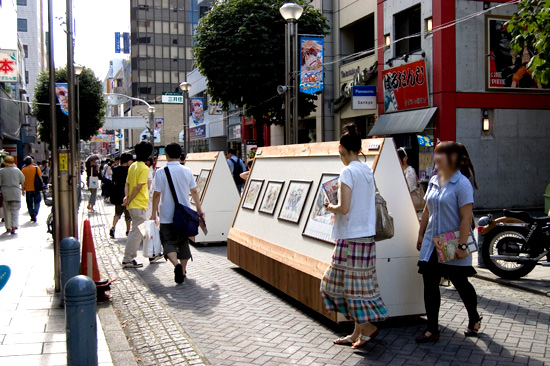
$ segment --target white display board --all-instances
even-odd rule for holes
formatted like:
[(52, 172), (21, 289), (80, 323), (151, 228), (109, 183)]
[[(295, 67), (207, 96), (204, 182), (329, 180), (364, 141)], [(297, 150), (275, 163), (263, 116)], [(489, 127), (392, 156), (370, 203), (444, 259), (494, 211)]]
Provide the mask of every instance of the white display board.
[[(201, 201), (202, 208), (205, 214), (208, 233), (206, 236), (201, 229), (195, 239), (196, 243), (202, 243), (223, 242), (227, 240), (227, 236), (234, 218), (236, 209), (239, 203), (240, 197), (228, 165), (223, 152), (209, 152), (205, 153), (191, 153), (187, 155), (185, 165), (191, 169), (196, 179)], [(165, 166), (165, 161), (160, 158), (156, 167), (161, 168)]]
[[(228, 258), (248, 271), (246, 255), (258, 253), (288, 267), (299, 270), (308, 276), (320, 279), (331, 260), (334, 244), (330, 238), (331, 215), (318, 210), (320, 198), (318, 194), (320, 184), (335, 178), (344, 166), (338, 154), (338, 142), (259, 148), (255, 162), (229, 237), (230, 248)], [(377, 243), (377, 268), (381, 294), (391, 317), (424, 313), (421, 276), (417, 272), (418, 253), (416, 246), (419, 223), (399, 161), (393, 139), (372, 139), (363, 141), (363, 149), (366, 153), (366, 163), (373, 167), (378, 188), (385, 200), (395, 224), (395, 236), (391, 239)], [(293, 289), (295, 296), (284, 289), (300, 284), (292, 284), (292, 279), (281, 279), (269, 273), (263, 273), (260, 267), (251, 272), (310, 306), (298, 295), (309, 289)], [(272, 214), (262, 212), (262, 202), (271, 182), (282, 182), (281, 192)], [(248, 192), (253, 182), (262, 182), (255, 209), (243, 208), (253, 206), (252, 197), (247, 197)], [(285, 212), (289, 206), (293, 210), (289, 217)], [(298, 212), (305, 196), (302, 213)], [(284, 199), (290, 194), (293, 201)], [(311, 290), (311, 295), (319, 288)]]

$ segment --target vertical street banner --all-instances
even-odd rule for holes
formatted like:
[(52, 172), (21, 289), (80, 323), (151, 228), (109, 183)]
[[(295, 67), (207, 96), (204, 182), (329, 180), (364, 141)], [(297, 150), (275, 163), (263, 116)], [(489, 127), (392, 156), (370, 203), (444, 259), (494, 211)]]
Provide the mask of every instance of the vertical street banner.
[(123, 53), (125, 54), (129, 54), (130, 52), (130, 33), (126, 32), (124, 32), (123, 35)]
[(121, 53), (121, 33), (119, 32), (115, 32), (115, 53)]
[(321, 37), (303, 36), (300, 39), (300, 83), (299, 88), (301, 93), (314, 94), (323, 90), (323, 57), (324, 51), (323, 38)]
[(384, 97), (384, 109), (385, 113), (400, 111), (404, 110), (428, 107), (429, 101), (427, 75), (425, 60), (421, 60), (387, 69), (382, 72), (382, 81)]
[(0, 82), (12, 83), (18, 81), (17, 51), (13, 50), (0, 49)]
[(68, 116), (68, 88), (67, 83), (56, 83), (55, 86), (55, 91), (61, 110), (64, 114)]
[(192, 122), (191, 127), (199, 126), (204, 124), (205, 123), (204, 118), (203, 97), (199, 98), (190, 98), (190, 108), (191, 118)]

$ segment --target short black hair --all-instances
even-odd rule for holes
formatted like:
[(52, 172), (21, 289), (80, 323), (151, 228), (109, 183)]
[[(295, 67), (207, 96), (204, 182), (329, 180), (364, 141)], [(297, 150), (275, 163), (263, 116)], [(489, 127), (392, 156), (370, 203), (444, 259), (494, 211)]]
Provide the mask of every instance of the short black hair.
[(171, 159), (178, 159), (181, 157), (182, 153), (182, 149), (180, 145), (174, 142), (169, 144), (165, 147), (165, 152), (167, 156)]
[(188, 155), (184, 152), (182, 152), (182, 154), (181, 154), (179, 159), (181, 160), (179, 161), (185, 161), (187, 156)]
[(228, 154), (237, 155), (237, 153), (235, 149), (228, 149)]
[(123, 153), (120, 158), (120, 160), (121, 164), (125, 164), (133, 160), (133, 155), (129, 153)]
[(135, 148), (136, 160), (142, 162), (146, 162), (151, 156), (153, 152), (153, 146), (150, 142), (146, 141), (142, 141), (137, 144), (136, 144)]

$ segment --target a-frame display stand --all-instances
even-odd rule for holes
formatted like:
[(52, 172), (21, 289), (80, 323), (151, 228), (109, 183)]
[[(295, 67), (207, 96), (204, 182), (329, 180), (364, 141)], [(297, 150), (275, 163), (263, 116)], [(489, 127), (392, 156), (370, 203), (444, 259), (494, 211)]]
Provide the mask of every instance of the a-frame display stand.
[[(338, 153), (338, 141), (323, 143), (258, 148), (255, 162), (228, 238), (228, 259), (239, 266), (313, 309), (336, 321), (344, 320), (342, 316), (326, 313), (319, 291), (320, 281), (331, 260), (334, 244), (330, 240), (326, 217), (320, 216), (314, 206), (319, 200), (318, 189), (320, 181), (324, 182), (339, 173), (343, 166)], [(387, 203), (388, 209), (395, 222), (395, 233), (394, 238), (377, 243), (377, 272), (382, 297), (392, 317), (424, 313), (421, 278), (417, 271), (418, 254), (416, 244), (419, 225), (417, 217), (392, 139), (371, 139), (363, 141), (363, 148), (369, 165), (373, 168), (378, 188)], [(274, 189), (282, 183), (280, 198), (275, 200)], [(301, 215), (298, 203), (305, 193), (306, 198)], [(263, 203), (271, 201), (271, 206)]]
[[(227, 236), (239, 203), (240, 197), (223, 152), (208, 152), (204, 153), (188, 153), (185, 165), (191, 169), (196, 179), (203, 211), (205, 212), (208, 233), (206, 236), (201, 229), (195, 239), (196, 243), (204, 243), (223, 242), (227, 240)], [(161, 161), (160, 158), (156, 166), (160, 168), (165, 166), (165, 161)]]

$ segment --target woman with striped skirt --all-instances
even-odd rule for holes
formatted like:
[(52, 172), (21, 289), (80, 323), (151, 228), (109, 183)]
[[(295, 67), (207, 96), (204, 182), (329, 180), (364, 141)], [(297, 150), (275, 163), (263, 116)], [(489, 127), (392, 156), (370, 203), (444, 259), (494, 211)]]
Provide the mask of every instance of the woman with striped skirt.
[(378, 334), (377, 327), (370, 323), (387, 320), (387, 310), (380, 296), (375, 267), (376, 257), (376, 248), (374, 237), (376, 231), (375, 186), (373, 172), (369, 166), (359, 161), (361, 150), (361, 140), (354, 125), (349, 125), (340, 140), (339, 153), (345, 166), (339, 176), (339, 197), (338, 204), (327, 204), (326, 209), (336, 215), (332, 235), (337, 241), (333, 254), (331, 264), (324, 274), (321, 285), (321, 293), (328, 312), (339, 312), (355, 322), (353, 334), (334, 340), (335, 344), (350, 345), (354, 348), (360, 348)]

